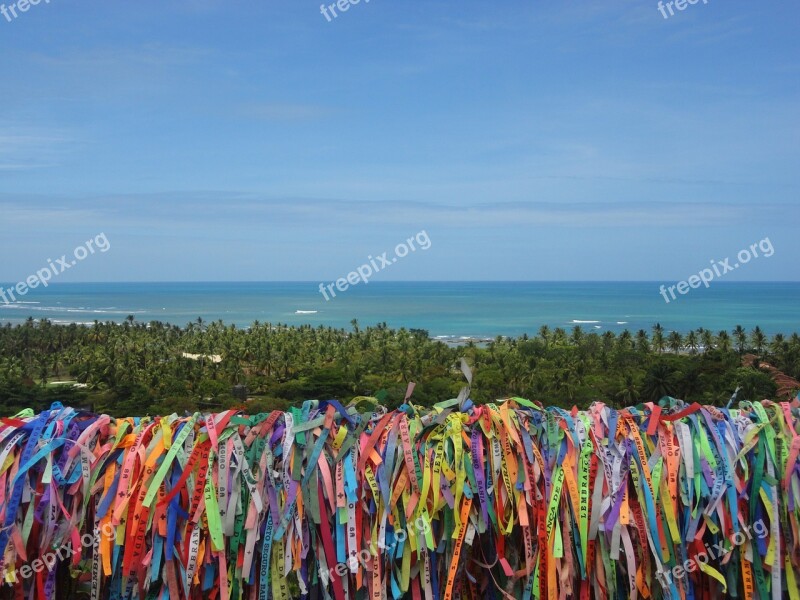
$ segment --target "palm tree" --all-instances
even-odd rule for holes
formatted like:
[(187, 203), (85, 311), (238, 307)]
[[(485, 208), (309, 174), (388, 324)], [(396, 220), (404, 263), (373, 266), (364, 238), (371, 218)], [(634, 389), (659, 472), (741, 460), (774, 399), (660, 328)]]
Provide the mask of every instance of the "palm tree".
[(642, 388), (642, 392), (646, 400), (653, 401), (657, 401), (666, 396), (673, 396), (674, 392), (673, 376), (673, 372), (667, 365), (659, 363), (650, 368), (645, 377)]
[(624, 386), (615, 396), (620, 399), (623, 404), (627, 406), (634, 404), (638, 401), (639, 395), (634, 379), (631, 375), (627, 374), (624, 378)]
[(606, 331), (601, 335), (602, 343), (602, 349), (604, 353), (609, 354), (612, 350), (616, 339), (614, 333), (610, 331)]
[(691, 354), (696, 354), (698, 347), (698, 338), (697, 334), (694, 330), (690, 330), (686, 338), (686, 345), (689, 349)]
[(659, 353), (663, 353), (666, 347), (663, 328), (658, 322), (653, 328), (652, 344), (655, 350)]
[(735, 341), (736, 345), (737, 351), (740, 355), (744, 354), (746, 348), (747, 342), (747, 335), (745, 330), (741, 325), (737, 325), (733, 333), (733, 337)]
[(646, 354), (650, 352), (650, 347), (648, 335), (644, 328), (637, 331), (635, 338), (635, 346), (637, 350), (643, 354)]
[(701, 375), (697, 369), (691, 369), (682, 375), (679, 382), (679, 392), (684, 400), (688, 401), (696, 399), (701, 393), (703, 388)]
[(717, 336), (717, 346), (720, 351), (724, 353), (729, 353), (732, 349), (732, 345), (731, 338), (729, 334), (726, 330), (721, 330)]
[(547, 325), (542, 325), (539, 329), (538, 334), (544, 342), (546, 347), (548, 346), (551, 334), (550, 329)]
[(563, 397), (566, 397), (571, 403), (574, 399), (574, 394), (576, 390), (576, 380), (575, 375), (571, 368), (567, 368), (559, 371), (553, 381), (553, 390)]
[(776, 333), (769, 344), (770, 353), (775, 357), (776, 362), (778, 362), (781, 368), (785, 365), (786, 359), (790, 346), (782, 333)]
[(701, 342), (705, 353), (710, 352), (714, 348), (715, 342), (713, 333), (707, 329), (703, 329), (701, 333)]
[(632, 346), (632, 337), (630, 331), (625, 328), (619, 335), (617, 339), (617, 343), (619, 350), (624, 351), (629, 350)]
[(667, 344), (670, 350), (675, 353), (679, 353), (683, 349), (684, 345), (683, 338), (679, 332), (675, 331), (671, 331), (668, 336), (667, 340)]
[(776, 333), (773, 337), (770, 343), (770, 350), (773, 354), (777, 354), (785, 350), (788, 344), (783, 333)]
[(796, 332), (795, 332), (791, 334), (789, 341), (790, 347), (793, 349), (800, 349), (800, 335)]
[(767, 344), (767, 339), (759, 326), (756, 326), (751, 333), (750, 340), (751, 338), (751, 343), (757, 354), (762, 355)]

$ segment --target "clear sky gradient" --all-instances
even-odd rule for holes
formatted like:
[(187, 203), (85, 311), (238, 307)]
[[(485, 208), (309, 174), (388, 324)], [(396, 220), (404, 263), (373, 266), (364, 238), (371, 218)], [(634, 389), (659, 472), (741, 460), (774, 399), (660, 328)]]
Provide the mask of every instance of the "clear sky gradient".
[(63, 274), (61, 281), (271, 280), (330, 281), (424, 229), (433, 244), (428, 251), (393, 265), (390, 280), (679, 280), (768, 236), (775, 254), (727, 276), (727, 280), (800, 280), (800, 5), (796, 2), (701, 0), (665, 20), (653, 0), (576, 1), (364, 0), (328, 23), (317, 0), (85, 2), (43, 1), (9, 21), (0, 15), (0, 98), (0, 281), (17, 281), (103, 231), (112, 247)]

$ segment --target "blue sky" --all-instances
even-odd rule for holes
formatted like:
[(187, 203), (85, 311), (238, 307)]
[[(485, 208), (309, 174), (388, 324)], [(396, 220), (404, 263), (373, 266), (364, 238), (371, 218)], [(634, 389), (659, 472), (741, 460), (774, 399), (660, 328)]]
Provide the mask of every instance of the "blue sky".
[(424, 229), (433, 245), (425, 254), (392, 267), (392, 280), (678, 280), (769, 236), (776, 254), (728, 276), (729, 280), (800, 280), (800, 163), (800, 4), (702, 0), (665, 20), (653, 1), (576, 2), (364, 0), (328, 23), (317, 0), (125, 2), (80, 3), (44, 0), (10, 22), (0, 16), (2, 118), (0, 133), (0, 281), (17, 281), (103, 231), (113, 247), (63, 275), (61, 281), (257, 280), (330, 280)]

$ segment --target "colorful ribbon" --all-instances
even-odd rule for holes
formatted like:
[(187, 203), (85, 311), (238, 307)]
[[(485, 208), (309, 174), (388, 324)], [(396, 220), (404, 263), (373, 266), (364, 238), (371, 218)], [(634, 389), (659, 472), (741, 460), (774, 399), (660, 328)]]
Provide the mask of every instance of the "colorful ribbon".
[(477, 407), (464, 395), (427, 409), (407, 403), (389, 413), (372, 399), (358, 398), (348, 408), (334, 401), (309, 401), (289, 411), (247, 416), (235, 411), (179, 417), (115, 419), (55, 405), (37, 416), (28, 410), (0, 421), (0, 541), (4, 583), (16, 598), (55, 598), (60, 591), (83, 586), (94, 600), (210, 598), (260, 600), (298, 598), (440, 599), (467, 598), (566, 600), (631, 598), (706, 599), (722, 597), (799, 600), (800, 550), (800, 403), (742, 402), (735, 410), (684, 404), (671, 399), (619, 411), (596, 402), (586, 411), (547, 408), (519, 397)]

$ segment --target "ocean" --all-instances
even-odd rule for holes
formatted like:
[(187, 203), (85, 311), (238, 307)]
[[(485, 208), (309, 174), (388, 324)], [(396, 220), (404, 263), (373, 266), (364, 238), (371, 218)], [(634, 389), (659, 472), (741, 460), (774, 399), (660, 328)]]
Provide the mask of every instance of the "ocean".
[[(159, 321), (183, 325), (200, 317), (205, 321), (219, 320), (245, 328), (256, 321), (297, 325), (305, 324), (350, 328), (351, 319), (357, 319), (361, 327), (385, 322), (391, 327), (427, 329), (432, 337), (449, 340), (502, 336), (536, 335), (541, 325), (570, 329), (578, 324), (588, 331), (650, 330), (655, 323), (683, 333), (701, 327), (717, 331), (741, 325), (749, 331), (757, 324), (767, 333), (800, 331), (800, 282), (757, 282), (737, 283), (715, 282), (708, 288), (690, 289), (689, 293), (667, 303), (659, 292), (660, 283), (646, 282), (373, 282), (356, 285), (326, 301), (319, 291), (319, 282), (212, 282), (204, 283), (58, 283), (28, 291), (22, 302), (0, 303), (0, 324), (24, 322), (29, 317), (60, 323), (91, 324), (95, 321), (123, 321), (130, 314), (139, 322)], [(0, 284), (6, 290), (12, 284)]]

